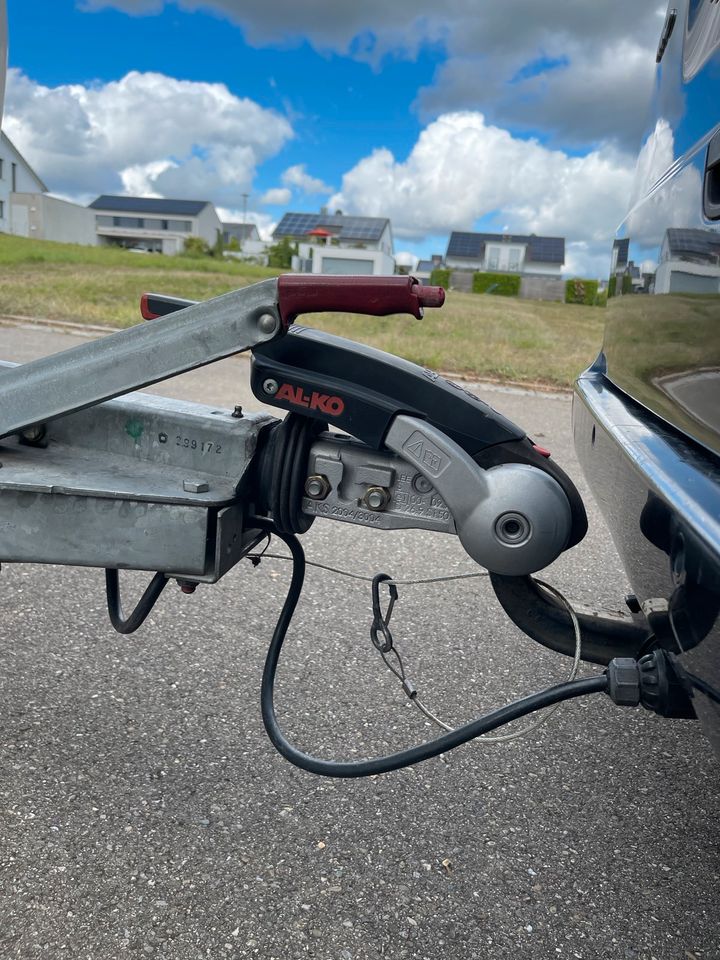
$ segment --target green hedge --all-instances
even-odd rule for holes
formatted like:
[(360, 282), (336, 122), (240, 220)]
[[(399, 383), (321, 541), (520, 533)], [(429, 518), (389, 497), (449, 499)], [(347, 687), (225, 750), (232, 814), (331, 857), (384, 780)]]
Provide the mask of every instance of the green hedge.
[(434, 286), (439, 286), (446, 290), (449, 290), (450, 280), (450, 270), (443, 268), (434, 268), (431, 273), (429, 283)]
[(592, 280), (576, 278), (566, 281), (565, 292), (565, 302), (569, 303), (589, 305), (595, 305), (597, 301), (598, 285), (598, 281)]
[(515, 297), (519, 295), (521, 280), (520, 275), (514, 274), (479, 272), (473, 274), (472, 292), (481, 294), (488, 293), (501, 296)]

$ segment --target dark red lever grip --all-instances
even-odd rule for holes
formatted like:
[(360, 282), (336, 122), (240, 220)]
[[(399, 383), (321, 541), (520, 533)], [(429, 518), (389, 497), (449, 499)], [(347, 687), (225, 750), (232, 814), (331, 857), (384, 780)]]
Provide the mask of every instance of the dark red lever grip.
[(415, 278), (408, 276), (357, 276), (299, 275), (289, 274), (278, 277), (278, 304), (282, 320), (285, 325), (293, 322), (298, 315), (309, 313), (334, 311), (380, 316), (402, 313), (408, 313), (418, 318), (423, 317), (423, 307), (440, 307), (444, 303), (445, 292), (442, 287), (423, 286)]

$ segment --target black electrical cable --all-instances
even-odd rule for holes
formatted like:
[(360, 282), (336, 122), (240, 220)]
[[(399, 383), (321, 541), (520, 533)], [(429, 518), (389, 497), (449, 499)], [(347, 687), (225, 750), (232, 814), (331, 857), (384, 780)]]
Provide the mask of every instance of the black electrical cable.
[(270, 740), (283, 757), (295, 765), (311, 773), (334, 778), (353, 778), (371, 776), (407, 767), (444, 753), (512, 721), (561, 701), (607, 690), (607, 676), (602, 675), (560, 684), (510, 704), (429, 742), (391, 755), (364, 761), (338, 762), (316, 758), (301, 751), (288, 741), (279, 725), (274, 708), (274, 685), (280, 653), (302, 590), (305, 572), (305, 558), (303, 549), (297, 537), (279, 530), (273, 522), (264, 518), (253, 518), (250, 525), (279, 537), (291, 549), (293, 568), (290, 585), (273, 633), (264, 667), (261, 690), (261, 708), (263, 721)]
[(685, 675), (690, 683), (693, 687), (706, 695), (710, 699), (716, 703), (720, 704), (720, 692), (702, 679), (686, 671), (685, 670)]
[(134, 632), (141, 626), (153, 608), (168, 581), (164, 573), (156, 572), (136, 606), (128, 617), (124, 615), (120, 593), (119, 572), (115, 569), (106, 569), (106, 596), (109, 617), (112, 625), (118, 633), (127, 634)]

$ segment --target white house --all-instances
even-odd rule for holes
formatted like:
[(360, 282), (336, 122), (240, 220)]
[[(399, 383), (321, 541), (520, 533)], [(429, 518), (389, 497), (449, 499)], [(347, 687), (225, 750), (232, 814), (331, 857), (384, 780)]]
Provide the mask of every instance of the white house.
[(692, 229), (668, 228), (664, 236), (658, 265), (655, 275), (654, 294), (689, 293), (720, 294), (720, 233), (707, 229)]
[(20, 236), (48, 240), (92, 244), (96, 242), (92, 217), (86, 208), (49, 195), (45, 184), (6, 135), (2, 133), (0, 137), (0, 230)]
[(266, 263), (269, 243), (261, 239), (255, 223), (223, 222), (222, 226), (223, 236), (223, 241), (227, 246), (234, 238), (237, 242), (238, 250), (226, 252), (226, 256), (230, 254), (239, 259), (251, 259)]
[(42, 193), (47, 191), (47, 187), (3, 131), (0, 135), (0, 230), (8, 233), (12, 232), (11, 207), (11, 195), (18, 192)]
[(285, 237), (298, 243), (298, 255), (293, 258), (293, 269), (304, 273), (386, 275), (395, 273), (395, 264), (391, 224), (387, 218), (348, 216), (337, 214), (321, 213), (286, 213), (275, 229), (273, 235), (275, 242)]
[(522, 235), (459, 232), (453, 232), (449, 240), (445, 261), (447, 267), (453, 269), (492, 272), (506, 272), (530, 276), (539, 276), (560, 278), (565, 257), (565, 238)]
[(212, 203), (205, 201), (101, 195), (89, 205), (95, 216), (95, 230), (99, 243), (168, 254), (181, 253), (186, 238), (194, 236), (202, 238), (211, 246), (216, 240), (218, 231), (222, 232), (223, 226)]

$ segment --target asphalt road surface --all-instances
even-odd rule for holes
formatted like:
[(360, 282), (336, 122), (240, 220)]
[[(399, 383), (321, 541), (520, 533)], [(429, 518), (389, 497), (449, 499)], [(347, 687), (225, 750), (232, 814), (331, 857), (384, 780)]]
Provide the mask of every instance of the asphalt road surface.
[[(143, 629), (128, 638), (117, 635), (108, 624), (100, 571), (6, 564), (0, 576), (0, 846), (0, 957), (189, 958), (485, 960), (565, 958), (640, 960), (717, 960), (720, 956), (718, 896), (719, 766), (697, 725), (618, 708), (602, 695), (563, 705), (544, 729), (508, 745), (470, 745), (409, 770), (364, 781), (323, 781), (291, 767), (273, 751), (258, 716), (262, 661), (288, 578), (288, 564), (267, 560), (255, 569), (245, 560), (220, 583), (187, 597), (170, 585)], [(282, 664), (278, 710), (296, 742), (326, 757), (357, 759), (426, 740), (434, 732), (406, 699), (369, 644), (370, 606), (367, 585), (311, 570)], [(455, 724), (564, 678), (570, 664), (527, 639), (505, 617), (485, 581), (475, 580), (401, 590), (393, 625), (409, 674), (430, 706)], [(319, 520), (304, 539), (308, 557), (361, 572), (412, 578), (474, 570), (455, 538), (416, 532), (386, 534)], [(627, 587), (603, 521), (589, 499), (591, 530), (585, 542), (546, 571), (546, 577), (580, 602), (618, 605)], [(571, 447), (569, 398), (477, 389), (549, 448), (588, 494)], [(235, 358), (167, 383), (158, 391), (216, 404), (258, 406), (249, 396), (247, 360)], [(0, 357), (22, 361), (78, 343), (77, 337), (38, 329), (0, 327)], [(125, 581), (136, 594), (144, 578), (132, 574)]]

